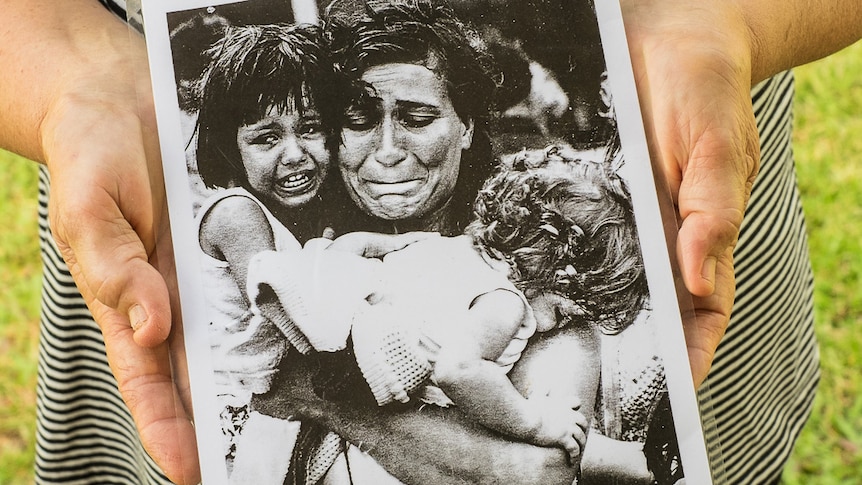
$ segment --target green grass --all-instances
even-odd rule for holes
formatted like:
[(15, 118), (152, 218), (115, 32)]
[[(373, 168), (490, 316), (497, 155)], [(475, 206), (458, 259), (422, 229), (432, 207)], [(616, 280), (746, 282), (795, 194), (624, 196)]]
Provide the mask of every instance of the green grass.
[(821, 343), (822, 380), (812, 415), (798, 442), (793, 458), (784, 475), (786, 484), (818, 485), (856, 483), (862, 478), (862, 376), (862, 302), (862, 240), (862, 43), (858, 43), (834, 56), (797, 69), (796, 155), (805, 212), (808, 218), (809, 242), (815, 276), (815, 299), (816, 331)]
[(0, 293), (2, 300), (0, 304), (0, 484), (24, 484), (33, 482), (33, 458), (35, 438), (35, 412), (36, 348), (38, 336), (38, 316), (41, 275), (37, 230), (37, 168), (35, 164), (0, 151), (0, 220), (4, 221), (0, 234)]
[[(856, 483), (862, 475), (862, 376), (862, 361), (862, 283), (862, 155), (862, 42), (838, 54), (797, 70), (796, 155), (809, 226), (811, 254), (816, 278), (815, 299), (818, 338), (821, 342), (823, 377), (812, 416), (805, 428), (784, 477), (786, 484), (826, 485)], [(0, 479), (0, 485), (33, 483), (35, 369), (38, 320), (40, 268), (36, 230), (36, 165), (0, 151), (0, 216), (5, 223), (0, 233), (0, 284), (3, 288), (0, 306)]]

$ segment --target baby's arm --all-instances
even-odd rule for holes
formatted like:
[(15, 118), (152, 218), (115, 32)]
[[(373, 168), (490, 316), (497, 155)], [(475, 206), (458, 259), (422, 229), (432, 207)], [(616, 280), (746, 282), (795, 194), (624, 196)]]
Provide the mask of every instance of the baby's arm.
[(275, 250), (274, 237), (268, 220), (259, 206), (247, 197), (236, 196), (223, 199), (215, 204), (204, 217), (200, 225), (199, 242), (203, 251), (214, 258), (226, 261), (237, 284), (243, 295), (247, 295), (246, 286), (249, 261), (256, 254), (265, 250)]
[(463, 327), (465, 336), (443, 346), (434, 367), (432, 379), (464, 413), (484, 426), (520, 440), (544, 446), (562, 446), (566, 451), (572, 464), (577, 463), (586, 441), (587, 419), (579, 410), (580, 403), (574, 398), (562, 399), (545, 396), (528, 399), (521, 395), (500, 367), (494, 362), (502, 353), (522, 323), (528, 316), (526, 305), (520, 297), (508, 290), (496, 290), (478, 297), (470, 309)]

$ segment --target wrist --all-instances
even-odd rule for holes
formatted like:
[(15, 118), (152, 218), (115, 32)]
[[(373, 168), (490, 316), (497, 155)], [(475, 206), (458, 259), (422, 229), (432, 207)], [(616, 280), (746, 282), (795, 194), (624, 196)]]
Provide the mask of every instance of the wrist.
[[(759, 30), (750, 26), (745, 10), (737, 2), (721, 2), (704, 7), (682, 0), (648, 1), (622, 0), (621, 4), (628, 42), (638, 83), (646, 83), (649, 72), (677, 72), (682, 75), (695, 70), (711, 70), (724, 73), (742, 88), (749, 89), (751, 85), (753, 60), (762, 50), (757, 34)], [(664, 82), (674, 82), (674, 79), (659, 79)]]
[[(41, 102), (36, 105), (36, 136), (35, 159), (46, 162), (53, 171), (51, 154), (57, 149), (55, 135), (65, 131), (57, 129), (65, 123), (74, 122), (95, 124), (100, 117), (103, 124), (116, 117), (115, 123), (126, 126), (131, 119), (135, 125), (155, 126), (144, 40), (140, 36), (129, 33), (128, 27), (95, 2), (79, 5), (82, 10), (74, 15), (46, 40), (43, 52), (51, 52), (51, 61), (54, 65), (50, 73), (38, 72), (37, 76), (52, 75), (34, 88), (41, 92), (32, 92)], [(138, 137), (138, 133), (128, 135)]]

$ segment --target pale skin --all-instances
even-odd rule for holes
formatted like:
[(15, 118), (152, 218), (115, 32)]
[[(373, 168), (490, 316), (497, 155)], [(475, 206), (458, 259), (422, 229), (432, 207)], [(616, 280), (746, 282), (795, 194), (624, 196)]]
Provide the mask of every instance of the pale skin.
[[(580, 401), (573, 395), (568, 398), (558, 395), (554, 397), (534, 395), (526, 399), (495, 363), (526, 319), (527, 309), (520, 297), (507, 290), (496, 290), (478, 297), (468, 311), (463, 325), (464, 335), (447, 342), (441, 350), (432, 373), (432, 380), (446, 393), (465, 415), (486, 427), (522, 441), (544, 446), (559, 446), (565, 450), (571, 463), (577, 464), (585, 444), (588, 425), (587, 417), (580, 409)], [(537, 313), (537, 332), (546, 332), (557, 326), (554, 318), (540, 318)]]
[[(581, 412), (579, 399), (573, 396), (533, 395), (528, 399), (515, 387), (497, 361), (521, 328), (531, 324), (529, 311), (522, 297), (509, 290), (498, 289), (477, 296), (463, 313), (457, 324), (458, 333), (438, 336), (439, 352), (434, 355), (430, 381), (442, 389), (463, 414), (481, 425), (515, 439), (543, 446), (558, 446), (566, 450), (570, 463), (577, 463), (586, 441), (589, 417)], [(429, 233), (416, 232), (399, 235), (363, 235), (368, 233), (350, 233), (336, 239), (327, 249), (347, 252), (366, 257), (381, 257), (385, 252), (367, 250), (367, 240), (394, 241), (425, 238)], [(578, 310), (570, 300), (551, 294), (540, 294), (531, 301), (534, 311), (537, 332), (548, 332), (557, 326), (556, 313), (568, 314)], [(375, 293), (365, 298), (373, 305), (396, 305), (384, 294)], [(394, 390), (396, 401), (407, 402), (411, 398), (401, 388)], [(270, 305), (261, 304), (263, 315), (279, 321), (284, 317), (268, 314)], [(399, 315), (411, 315), (410, 310), (401, 305)], [(589, 395), (595, 394), (595, 389), (584, 388), (580, 390)], [(504, 262), (497, 262), (503, 265), (502, 271), (508, 270)], [(332, 305), (337, 305), (338, 301), (328, 301)], [(401, 247), (386, 248), (395, 251)]]
[[(175, 482), (194, 483), (199, 479), (192, 424), (177, 390), (185, 387), (172, 381), (166, 339), (172, 327), (167, 282), (152, 265), (162, 207), (161, 186), (147, 159), (157, 160), (151, 95), (148, 91), (142, 39), (130, 38), (127, 28), (93, 0), (5, 0), (0, 18), (0, 63), (8, 74), (0, 79), (0, 146), (48, 164), (52, 179), (52, 197), (49, 209), (52, 231), (78, 285), (105, 338), (107, 354), (125, 402), (129, 406), (146, 449)], [(698, 323), (686, 326), (694, 382), (702, 382), (728, 321), (733, 299), (732, 250), (757, 163), (749, 93), (750, 86), (774, 73), (825, 56), (862, 37), (862, 5), (856, 0), (816, 1), (732, 1), (709, 4), (709, 9), (677, 0), (623, 3), (639, 89), (651, 131), (651, 148), (664, 156), (665, 170), (683, 222), (677, 243), (678, 258), (688, 290), (693, 294)], [(535, 469), (550, 472), (565, 461), (562, 452), (524, 445), (523, 456), (536, 459)], [(394, 435), (381, 435), (381, 445), (403, 454), (418, 454), (426, 448), (400, 445)], [(426, 456), (416, 458), (445, 476), (443, 461)], [(489, 463), (505, 463), (506, 456), (496, 455), (473, 468), (479, 476)], [(487, 445), (474, 456), (486, 456)]]
[[(504, 438), (477, 423), (458, 408), (444, 410), (433, 406), (425, 406), (418, 411), (391, 411), (384, 414), (374, 409), (323, 400), (316, 395), (310, 385), (311, 372), (306, 367), (303, 359), (288, 357), (272, 386), (278, 392), (253, 398), (253, 406), (264, 414), (284, 418), (290, 416), (320, 421), (329, 429), (357, 444), (379, 462), (386, 471), (405, 483), (427, 484), (442, 483), (511, 483), (528, 484), (571, 483), (578, 468), (569, 465), (568, 455), (561, 449), (537, 446)], [(536, 336), (508, 376), (522, 395), (537, 399), (582, 395), (581, 409), (593, 409), (595, 391), (598, 381), (599, 337), (596, 329), (590, 326), (550, 331)], [(571, 380), (571, 374), (561, 369), (580, 368), (580, 379)]]

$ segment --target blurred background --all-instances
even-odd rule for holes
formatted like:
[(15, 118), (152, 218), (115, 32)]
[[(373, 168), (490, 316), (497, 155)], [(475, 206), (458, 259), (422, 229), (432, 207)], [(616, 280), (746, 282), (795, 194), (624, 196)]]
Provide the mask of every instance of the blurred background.
[[(784, 483), (815, 485), (857, 483), (862, 474), (862, 373), (857, 371), (862, 367), (862, 259), (862, 107), (862, 43), (858, 43), (835, 55), (798, 69), (795, 129), (795, 152), (808, 222), (810, 248), (816, 280), (815, 311), (820, 342), (823, 374), (813, 413), (799, 440), (791, 462), (784, 474)], [(32, 466), (35, 435), (35, 390), (41, 265), (39, 261), (37, 227), (37, 165), (0, 150), (0, 221), (0, 334), (0, 485), (33, 484)]]

